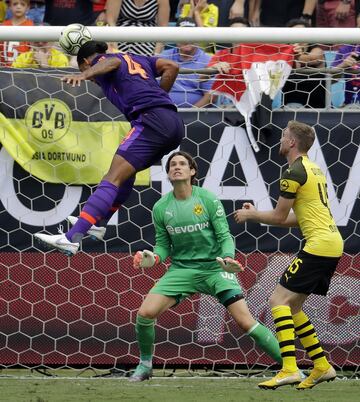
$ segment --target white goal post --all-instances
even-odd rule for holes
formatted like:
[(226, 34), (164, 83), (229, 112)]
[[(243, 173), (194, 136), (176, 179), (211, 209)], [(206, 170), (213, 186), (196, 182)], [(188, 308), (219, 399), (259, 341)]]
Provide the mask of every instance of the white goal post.
[[(194, 28), (186, 27), (182, 28), (174, 27), (99, 27), (87, 26), (95, 40), (102, 41), (122, 41), (133, 42), (158, 41), (178, 43), (192, 41), (207, 41), (214, 42), (243, 43), (265, 42), (266, 43), (295, 43), (300, 42), (329, 44), (336, 43), (359, 43), (360, 39), (359, 28), (353, 28), (264, 28), (236, 28), (224, 27), (210, 28), (198, 27)], [(0, 40), (57, 41), (64, 26), (0, 26)]]

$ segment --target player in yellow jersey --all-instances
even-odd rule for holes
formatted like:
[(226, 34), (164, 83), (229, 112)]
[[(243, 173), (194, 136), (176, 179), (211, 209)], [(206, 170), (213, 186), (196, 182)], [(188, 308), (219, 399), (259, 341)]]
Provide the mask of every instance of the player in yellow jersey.
[[(237, 223), (252, 220), (266, 224), (287, 227), (299, 227), (307, 243), (283, 274), (270, 299), (270, 304), (283, 361), (282, 370), (272, 379), (259, 384), (259, 388), (272, 389), (289, 384), (298, 384), (296, 389), (309, 389), (322, 382), (334, 380), (337, 374), (326, 358), (314, 328), (306, 314), (301, 309), (309, 294), (326, 295), (333, 274), (343, 251), (343, 240), (332, 217), (328, 202), (326, 178), (318, 165), (308, 159), (307, 153), (315, 139), (314, 130), (308, 125), (295, 121), (289, 121), (281, 139), (279, 153), (287, 158), (289, 166), (280, 179), (280, 196), (274, 211), (258, 211), (251, 203), (244, 203), (242, 209), (235, 211), (234, 216)], [(301, 381), (295, 355), (295, 333), (315, 365), (308, 378)]]

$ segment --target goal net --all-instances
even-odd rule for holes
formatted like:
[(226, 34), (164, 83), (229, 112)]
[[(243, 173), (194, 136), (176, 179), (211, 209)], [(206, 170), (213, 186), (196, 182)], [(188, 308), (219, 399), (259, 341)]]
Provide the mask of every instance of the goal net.
[[(104, 241), (99, 243), (85, 237), (81, 251), (71, 259), (55, 251), (43, 251), (33, 240), (33, 234), (40, 231), (56, 234), (59, 224), (68, 229), (67, 216), (77, 214), (107, 169), (116, 148), (129, 129), (129, 123), (104, 97), (99, 88), (89, 81), (74, 89), (58, 79), (69, 71), (44, 69), (26, 70), (4, 68), (0, 70), (0, 367), (129, 369), (138, 362), (134, 325), (137, 311), (145, 295), (166, 270), (168, 263), (145, 271), (137, 271), (132, 268), (132, 253), (154, 245), (154, 231), (151, 215), (152, 206), (162, 195), (171, 190), (162, 161), (139, 175), (132, 195), (111, 220)], [(281, 132), (289, 120), (295, 119), (314, 126), (317, 136), (309, 155), (326, 172), (331, 209), (345, 241), (345, 252), (334, 276), (327, 297), (311, 296), (304, 306), (316, 328), (330, 361), (339, 369), (356, 369), (359, 364), (360, 302), (359, 289), (360, 249), (360, 165), (358, 109), (342, 107), (345, 80), (352, 78), (329, 70), (336, 51), (328, 51), (322, 69), (294, 71), (271, 98), (266, 82), (260, 91), (259, 104), (255, 103), (253, 113), (241, 114), (236, 104), (241, 97), (230, 100), (226, 90), (216, 98), (212, 107), (179, 109), (187, 130), (180, 148), (194, 155), (199, 166), (199, 184), (215, 193), (225, 205), (231, 232), (236, 242), (237, 256), (247, 269), (238, 276), (253, 316), (274, 330), (268, 301), (280, 275), (300, 248), (302, 235), (297, 231), (250, 223), (236, 226), (231, 214), (246, 201), (253, 202), (261, 210), (272, 209), (279, 195), (278, 181), (286, 162), (278, 155)], [(240, 330), (223, 307), (210, 296), (195, 295), (162, 315), (156, 325), (155, 366), (166, 369), (197, 368), (238, 370), (270, 367), (275, 363), (254, 346), (253, 341)], [(199, 88), (199, 77), (194, 73), (181, 76), (178, 82), (188, 82), (186, 97)], [(251, 74), (243, 78), (244, 88), (234, 90), (235, 96), (252, 87), (260, 88), (261, 78), (258, 73), (254, 82)], [(211, 78), (233, 91), (233, 76), (217, 77)], [(299, 343), (297, 358), (303, 368), (311, 364)], [(320, 104), (312, 104), (314, 91), (320, 91)], [(167, 43), (168, 50), (176, 45)]]

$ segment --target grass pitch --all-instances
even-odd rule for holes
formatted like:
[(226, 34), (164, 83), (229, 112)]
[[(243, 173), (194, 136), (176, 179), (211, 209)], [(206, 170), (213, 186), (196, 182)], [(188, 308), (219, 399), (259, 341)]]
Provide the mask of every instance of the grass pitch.
[(0, 402), (104, 402), (121, 401), (144, 402), (150, 401), (159, 402), (244, 402), (248, 401), (255, 402), (290, 402), (294, 401), (321, 402), (351, 402), (359, 401), (359, 380), (337, 380), (333, 382), (320, 384), (312, 390), (298, 391), (288, 385), (274, 391), (268, 390), (262, 390), (257, 387), (257, 383), (263, 380), (258, 378), (202, 378), (197, 377), (189, 378), (157, 378), (141, 383), (129, 383), (125, 378), (82, 378), (64, 378), (0, 377)]

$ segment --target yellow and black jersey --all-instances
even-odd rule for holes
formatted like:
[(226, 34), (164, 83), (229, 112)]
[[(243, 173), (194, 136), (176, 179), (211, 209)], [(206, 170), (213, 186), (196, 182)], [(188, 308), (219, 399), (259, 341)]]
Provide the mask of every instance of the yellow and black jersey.
[(317, 256), (334, 257), (338, 257), (342, 255), (343, 249), (343, 240), (339, 232), (330, 210), (327, 193), (327, 185), (325, 176), (317, 164), (309, 160), (307, 156), (300, 156), (294, 162), (283, 174), (280, 181), (280, 195), (285, 198), (290, 199), (295, 199), (293, 209), (302, 232), (306, 240), (304, 251)]

